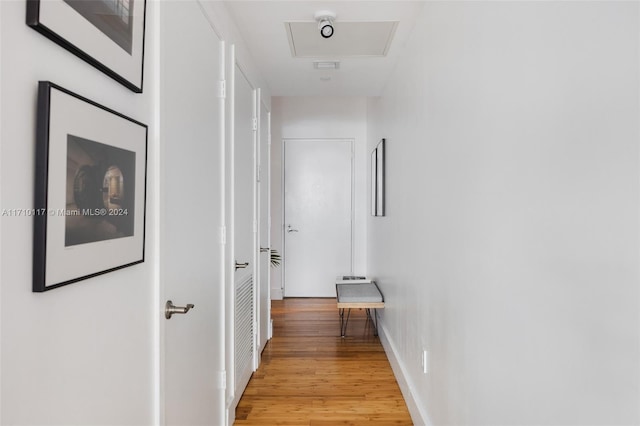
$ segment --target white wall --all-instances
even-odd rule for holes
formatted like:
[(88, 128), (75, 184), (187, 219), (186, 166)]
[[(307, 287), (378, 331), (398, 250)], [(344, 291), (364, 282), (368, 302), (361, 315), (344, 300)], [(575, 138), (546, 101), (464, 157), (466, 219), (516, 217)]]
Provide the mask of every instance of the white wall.
[[(382, 323), (383, 338), (412, 405), (416, 424), (631, 424), (640, 423), (639, 245), (639, 11), (637, 2), (428, 2), (403, 57), (381, 98), (369, 101), (368, 151), (382, 137), (387, 138), (387, 217), (369, 219), (368, 270), (378, 281), (386, 300)], [(421, 350), (429, 350), (429, 374), (421, 373)]]
[[(160, 318), (162, 306), (158, 277), (158, 208), (161, 204), (159, 182), (160, 138), (156, 116), (160, 108), (159, 102), (172, 102), (167, 93), (158, 94), (160, 75), (158, 52), (162, 52), (157, 1), (148, 0), (147, 9), (144, 94), (135, 94), (80, 59), (25, 25), (25, 1), (0, 1), (0, 207), (4, 209), (29, 208), (33, 206), (37, 80), (49, 80), (149, 125), (146, 242), (146, 258), (145, 263), (40, 294), (31, 293), (33, 222), (30, 217), (1, 217), (0, 322), (0, 424), (33, 425), (91, 425), (95, 424), (132, 425), (155, 424), (162, 420), (160, 380)], [(229, 44), (234, 43), (243, 69), (263, 91), (265, 102), (270, 103), (268, 92), (224, 4), (218, 1), (198, 2), (217, 34)], [(183, 80), (181, 84), (201, 87), (198, 81)], [(169, 177), (173, 170), (163, 170), (162, 174)], [(191, 22), (183, 22), (186, 31)]]
[[(272, 247), (283, 253), (282, 233), (283, 229), (282, 218), (283, 214), (282, 181), (282, 153), (283, 139), (324, 139), (340, 138), (354, 139), (355, 153), (355, 175), (354, 272), (359, 274), (366, 272), (366, 231), (367, 203), (366, 173), (368, 161), (365, 157), (367, 136), (366, 131), (366, 98), (360, 97), (272, 97), (272, 106), (271, 197), (271, 214), (272, 218), (271, 235)], [(278, 267), (271, 270), (271, 291), (272, 299), (279, 299), (283, 298), (282, 289), (283, 267)]]
[[(152, 208), (147, 208), (146, 263), (43, 293), (32, 293), (33, 218), (29, 217), (1, 217), (2, 240), (1, 299), (2, 391), (0, 424), (81, 425), (97, 424), (140, 425), (154, 423), (157, 373), (154, 369), (156, 345), (154, 296), (156, 289), (153, 277), (155, 235), (151, 231), (155, 227), (156, 215)], [(24, 1), (2, 1), (1, 5), (1, 119), (0, 148), (2, 209), (33, 208), (37, 84), (39, 80), (49, 80), (149, 125), (149, 158), (155, 157), (156, 124), (153, 119), (154, 86), (156, 79), (152, 65), (155, 61), (156, 25), (153, 2), (148, 7), (144, 94), (135, 94), (24, 24), (26, 5)], [(155, 204), (152, 178), (147, 196), (148, 206)], [(156, 171), (154, 163), (149, 163), (148, 176), (152, 177)]]

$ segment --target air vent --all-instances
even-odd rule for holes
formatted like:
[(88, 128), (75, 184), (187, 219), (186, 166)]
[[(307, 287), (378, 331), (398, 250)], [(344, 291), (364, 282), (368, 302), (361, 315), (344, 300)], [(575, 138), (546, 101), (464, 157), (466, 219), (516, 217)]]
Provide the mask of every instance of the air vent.
[(338, 61), (314, 61), (313, 63), (314, 69), (323, 70), (336, 70), (340, 68), (340, 62)]
[(319, 33), (317, 22), (286, 22), (285, 27), (288, 35), (291, 51), (293, 57), (337, 58), (344, 57), (383, 57), (387, 55), (399, 21), (369, 22), (347, 22), (335, 21), (334, 25), (335, 31), (331, 38), (323, 38)]

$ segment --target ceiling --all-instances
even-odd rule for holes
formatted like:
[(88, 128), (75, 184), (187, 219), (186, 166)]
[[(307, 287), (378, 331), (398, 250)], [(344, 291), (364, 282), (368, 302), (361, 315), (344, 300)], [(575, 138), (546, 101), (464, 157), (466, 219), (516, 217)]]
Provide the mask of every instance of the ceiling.
[[(382, 0), (372, 1), (351, 0), (331, 1), (308, 1), (304, 0), (284, 1), (271, 0), (251, 1), (225, 1), (225, 3), (236, 23), (253, 59), (257, 65), (273, 96), (379, 96), (391, 72), (423, 6), (425, 1)], [(317, 50), (294, 57), (295, 50), (291, 41), (290, 27), (305, 30), (315, 27), (314, 13), (322, 10), (329, 10), (337, 14), (334, 24), (335, 34), (331, 39), (322, 39), (318, 32), (316, 41), (307, 37), (304, 41)], [(357, 43), (361, 43), (371, 41), (370, 45), (363, 44), (364, 49), (377, 50), (376, 42), (387, 43), (383, 50), (387, 55), (359, 55)], [(340, 61), (338, 69), (316, 69), (313, 64), (319, 60), (336, 60)], [(351, 35), (366, 27), (376, 31), (373, 36), (358, 37)], [(344, 23), (342, 37), (338, 36), (341, 32), (340, 22)], [(358, 25), (363, 22), (372, 24)]]

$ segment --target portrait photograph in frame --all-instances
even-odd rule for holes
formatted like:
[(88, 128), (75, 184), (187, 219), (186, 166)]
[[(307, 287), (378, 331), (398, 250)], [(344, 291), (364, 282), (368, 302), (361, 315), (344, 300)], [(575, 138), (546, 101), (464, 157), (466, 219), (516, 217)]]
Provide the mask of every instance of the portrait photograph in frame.
[(33, 292), (42, 292), (136, 264), (144, 261), (147, 151), (147, 126), (135, 120), (47, 81), (40, 81), (38, 88), (38, 109), (37, 114), (33, 283)]
[(76, 55), (136, 93), (141, 93), (143, 89), (144, 45), (146, 0), (27, 0), (27, 25)]

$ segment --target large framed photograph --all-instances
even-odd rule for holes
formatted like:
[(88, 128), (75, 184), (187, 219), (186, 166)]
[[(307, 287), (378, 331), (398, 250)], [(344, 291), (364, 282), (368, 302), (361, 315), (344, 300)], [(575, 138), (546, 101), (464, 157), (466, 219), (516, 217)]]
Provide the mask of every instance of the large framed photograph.
[(146, 0), (27, 0), (27, 24), (39, 32), (89, 63), (135, 92), (142, 93), (143, 79), (145, 16)]
[(385, 216), (385, 139), (381, 139), (371, 154), (371, 212), (372, 216)]
[(41, 292), (136, 264), (144, 261), (147, 148), (147, 126), (121, 114), (71, 92), (50, 82), (39, 82), (36, 155), (33, 291)]

